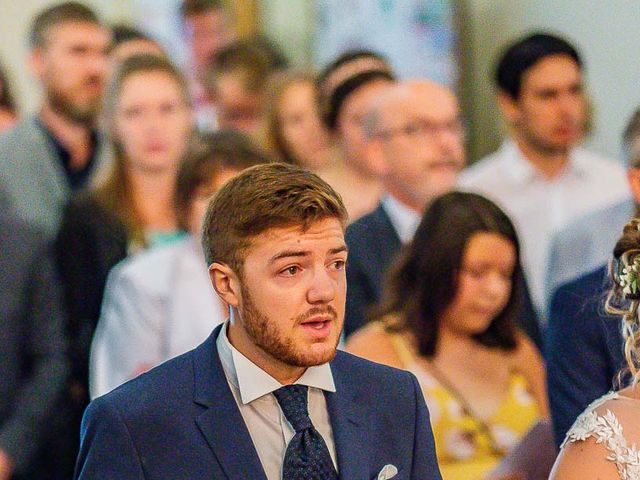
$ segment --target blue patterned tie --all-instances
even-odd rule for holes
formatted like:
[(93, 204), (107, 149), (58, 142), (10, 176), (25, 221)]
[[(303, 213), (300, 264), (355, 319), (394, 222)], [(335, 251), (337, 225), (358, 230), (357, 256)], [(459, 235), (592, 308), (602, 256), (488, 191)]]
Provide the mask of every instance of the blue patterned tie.
[(337, 480), (338, 476), (333, 464), (329, 451), (321, 435), (314, 427), (308, 414), (307, 401), (307, 395), (308, 387), (301, 385), (288, 385), (273, 392), (285, 416), (294, 429), (296, 433), (289, 443), (285, 453), (283, 467), (283, 480)]

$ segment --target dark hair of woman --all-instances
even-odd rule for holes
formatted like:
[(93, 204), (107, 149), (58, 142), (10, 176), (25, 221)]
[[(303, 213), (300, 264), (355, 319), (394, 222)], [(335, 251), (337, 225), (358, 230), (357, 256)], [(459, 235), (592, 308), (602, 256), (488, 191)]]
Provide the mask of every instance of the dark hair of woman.
[(5, 70), (0, 63), (0, 108), (5, 108), (12, 112), (12, 113), (16, 113), (16, 106)]
[(519, 244), (515, 230), (509, 218), (495, 204), (483, 197), (472, 193), (450, 192), (436, 199), (424, 214), (413, 240), (405, 249), (390, 272), (382, 305), (372, 316), (381, 320), (396, 314), (399, 318), (397, 323), (386, 323), (389, 330), (409, 330), (417, 338), (419, 353), (429, 358), (436, 354), (440, 319), (455, 297), (465, 249), (473, 235), (480, 233), (494, 233), (508, 239), (516, 249), (516, 263), (512, 276), (512, 289), (507, 305), (484, 332), (475, 335), (474, 339), (485, 347), (512, 350), (517, 346), (515, 320), (519, 312), (523, 286)]

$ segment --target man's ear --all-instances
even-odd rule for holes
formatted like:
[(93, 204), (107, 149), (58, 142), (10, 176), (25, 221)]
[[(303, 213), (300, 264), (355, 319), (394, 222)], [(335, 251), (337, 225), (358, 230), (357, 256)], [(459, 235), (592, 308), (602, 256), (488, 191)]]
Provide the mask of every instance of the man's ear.
[(508, 125), (512, 125), (516, 124), (519, 120), (520, 116), (520, 108), (517, 99), (514, 99), (512, 96), (505, 92), (498, 92), (498, 104), (503, 115)]
[(35, 47), (30, 50), (28, 55), (27, 60), (28, 67), (32, 75), (38, 79), (41, 79), (44, 73), (44, 52), (42, 47)]
[(240, 283), (237, 275), (228, 265), (215, 262), (209, 267), (209, 274), (213, 287), (222, 300), (232, 307), (238, 307), (241, 299), (240, 287)]

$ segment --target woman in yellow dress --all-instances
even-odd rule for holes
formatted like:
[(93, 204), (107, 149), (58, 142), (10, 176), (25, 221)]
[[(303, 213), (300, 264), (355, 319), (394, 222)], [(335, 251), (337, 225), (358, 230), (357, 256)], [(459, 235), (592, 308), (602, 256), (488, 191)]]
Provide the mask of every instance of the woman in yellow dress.
[(412, 243), (406, 248), (389, 277), (386, 300), (373, 317), (373, 322), (351, 336), (346, 347), (352, 353), (375, 361), (411, 371), (418, 379), (429, 407), (439, 463), (444, 480), (469, 480), (491, 478), (516, 478), (488, 476), (499, 462), (539, 420), (548, 416), (548, 410), (543, 361), (535, 346), (515, 325), (522, 284), (518, 242), (514, 228), (504, 213), (491, 202), (475, 194), (453, 192), (436, 199), (425, 214)]

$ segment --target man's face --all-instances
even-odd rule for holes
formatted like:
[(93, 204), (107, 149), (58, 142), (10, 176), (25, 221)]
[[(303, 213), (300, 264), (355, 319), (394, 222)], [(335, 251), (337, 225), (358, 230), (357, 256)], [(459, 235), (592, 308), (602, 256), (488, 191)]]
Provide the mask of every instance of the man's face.
[(187, 41), (191, 49), (194, 66), (198, 69), (203, 69), (210, 65), (212, 61), (220, 50), (230, 44), (234, 39), (234, 35), (227, 14), (221, 9), (213, 9), (207, 12), (186, 16), (185, 22)]
[(242, 72), (232, 71), (219, 74), (216, 80), (215, 89), (215, 98), (218, 111), (218, 119), (219, 127), (223, 129), (234, 129), (255, 136), (259, 132), (262, 100), (262, 92), (252, 92), (246, 88), (246, 81)]
[(240, 280), (241, 285), (237, 308), (238, 317), (230, 329), (230, 334), (235, 334), (236, 348), (249, 356), (258, 357), (270, 365), (284, 368), (313, 366), (328, 362), (334, 357), (341, 332), (344, 318), (346, 289), (345, 265), (347, 254), (342, 225), (336, 218), (330, 218), (315, 222), (304, 232), (299, 226), (272, 229), (257, 237), (247, 250)]
[(382, 153), (385, 166), (385, 185), (389, 192), (408, 205), (418, 211), (422, 211), (433, 198), (449, 191), (454, 187), (459, 171), (464, 167), (464, 138), (462, 124), (456, 98), (448, 89), (434, 84), (415, 86), (402, 100), (392, 102), (382, 110), (379, 130), (380, 136), (374, 140)]
[(508, 120), (512, 125), (519, 140), (535, 151), (545, 154), (564, 154), (582, 138), (586, 121), (587, 109), (583, 89), (581, 72), (576, 62), (569, 56), (562, 54), (546, 57), (535, 64), (523, 75), (520, 94), (516, 100), (502, 94), (501, 104)]
[(50, 28), (45, 35), (45, 45), (33, 51), (32, 60), (34, 71), (43, 85), (48, 104), (55, 112), (74, 122), (80, 123), (93, 122), (100, 107), (109, 64), (107, 55), (111, 36), (108, 30), (98, 25), (86, 22), (65, 22)]

